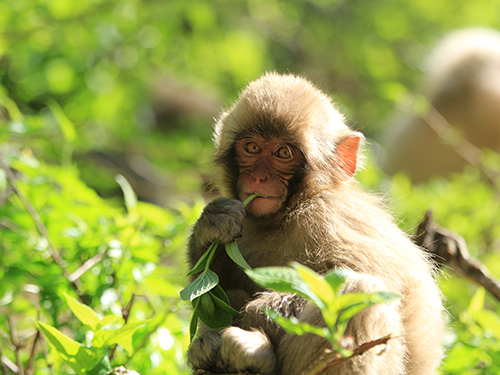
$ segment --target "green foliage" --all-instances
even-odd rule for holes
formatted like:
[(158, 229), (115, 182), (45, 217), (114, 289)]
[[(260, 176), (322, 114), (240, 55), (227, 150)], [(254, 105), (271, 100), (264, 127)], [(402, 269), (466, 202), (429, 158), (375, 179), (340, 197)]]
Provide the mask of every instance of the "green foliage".
[(311, 333), (318, 335), (328, 340), (332, 345), (333, 351), (340, 354), (344, 358), (352, 356), (355, 348), (350, 347), (342, 340), (349, 320), (355, 315), (364, 309), (375, 304), (389, 302), (401, 296), (390, 292), (356, 293), (341, 293), (341, 287), (348, 279), (355, 281), (358, 276), (355, 272), (342, 269), (335, 269), (322, 276), (302, 265), (294, 263), (293, 268), (283, 267), (266, 267), (253, 270), (247, 270), (246, 273), (259, 285), (268, 289), (273, 289), (280, 292), (296, 293), (310, 299), (321, 310), (326, 326), (325, 328), (315, 326), (299, 321), (295, 318), (286, 319), (269, 310), (267, 312), (271, 319), (289, 333), (300, 335)]
[[(18, 127), (23, 127), (35, 144), (46, 140), (36, 138), (38, 117), (23, 117), (27, 120), (14, 126), (12, 122), (0, 132), (1, 139), (13, 140), (0, 148), (0, 182), (1, 188), (0, 219), (0, 245), (1, 251), (0, 274), (0, 325), (2, 354), (15, 363), (15, 358), (36, 369), (36, 374), (49, 374), (50, 365), (56, 373), (65, 373), (70, 368), (76, 373), (98, 373), (122, 363), (140, 373), (161, 373), (182, 374), (186, 369), (183, 358), (189, 336), (185, 324), (188, 314), (177, 295), (184, 283), (183, 248), (188, 228), (199, 215), (201, 204), (193, 208), (179, 203), (178, 209), (169, 211), (138, 200), (125, 177), (117, 176), (125, 198), (125, 207), (118, 201), (109, 201), (100, 197), (80, 180), (78, 170), (70, 158), (64, 165), (48, 164), (35, 157), (28, 145), (18, 149)], [(44, 355), (44, 341), (50, 345), (49, 356)], [(17, 336), (23, 341), (13, 346), (12, 339)], [(45, 341), (35, 334), (37, 330), (43, 333)], [(68, 315), (69, 309), (74, 313), (75, 319)]]
[(92, 309), (66, 294), (64, 294), (66, 300), (71, 310), (84, 326), (89, 326), (94, 336), (89, 348), (73, 340), (55, 328), (42, 322), (37, 322), (38, 329), (43, 333), (51, 347), (62, 360), (71, 367), (76, 374), (99, 373), (107, 374), (112, 370), (108, 356), (105, 354), (107, 349), (114, 345), (120, 344), (129, 354), (133, 354), (132, 337), (138, 327), (145, 324), (147, 322), (141, 322), (129, 323), (118, 329), (102, 329), (102, 327), (113, 323), (118, 319), (112, 315), (105, 316), (102, 320), (98, 316)]
[[(420, 82), (423, 58), (438, 37), (453, 29), (474, 26), (500, 28), (499, 1), (437, 0), (377, 0), (361, 2), (315, 0), (175, 1), (133, 1), (99, 0), (90, 2), (7, 0), (0, 3), (0, 153), (18, 185), (15, 191), (5, 168), (0, 168), (0, 339), (2, 354), (15, 363), (16, 354), (27, 364), (37, 319), (62, 331), (79, 343), (88, 343), (87, 328), (70, 315), (63, 294), (74, 295), (75, 286), (86, 305), (93, 307), (99, 317), (112, 315), (120, 319), (131, 300), (132, 321), (152, 319), (132, 335), (133, 357), (118, 347), (110, 364), (126, 362), (141, 373), (182, 373), (183, 351), (187, 343), (189, 314), (177, 296), (185, 284), (182, 252), (188, 227), (198, 216), (204, 203), (197, 197), (205, 181), (200, 172), (212, 148), (210, 137), (213, 113), (207, 114), (206, 107), (218, 108), (264, 70), (303, 73), (333, 95), (350, 122), (372, 137), (396, 106), (406, 103)], [(472, 254), (484, 262), (494, 276), (500, 275), (498, 189), (475, 168), (448, 180), (436, 179), (423, 186), (413, 186), (404, 175), (387, 181), (371, 160), (361, 175), (362, 183), (388, 197), (402, 227), (412, 235), (425, 210), (432, 208), (438, 223), (464, 236)], [(486, 297), (482, 317), (463, 318), (477, 289), (470, 283), (445, 269), (440, 283), (449, 305), (453, 334), (446, 340), (451, 349), (444, 372), (497, 373), (499, 339), (493, 334), (499, 303)], [(91, 157), (97, 153), (144, 157), (160, 172), (169, 211), (136, 199), (130, 188), (129, 175)], [(176, 88), (167, 100), (157, 93), (173, 81), (215, 101), (201, 104)], [(46, 364), (62, 365), (51, 355), (44, 357), (41, 342), (37, 341), (34, 360), (38, 374), (50, 373)], [(216, 286), (205, 294), (203, 304), (225, 306)], [(26, 348), (13, 351), (9, 317)], [(25, 199), (34, 207), (49, 236), (43, 235), (25, 205)], [(484, 153), (484, 165), (498, 172), (498, 154)], [(421, 111), (428, 104), (416, 96), (414, 110)]]

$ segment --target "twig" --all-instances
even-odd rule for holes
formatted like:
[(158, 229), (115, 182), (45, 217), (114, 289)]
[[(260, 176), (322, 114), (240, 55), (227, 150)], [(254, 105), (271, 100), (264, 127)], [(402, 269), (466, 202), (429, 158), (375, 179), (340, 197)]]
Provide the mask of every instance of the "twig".
[(9, 371), (7, 364), (5, 360), (8, 358), (3, 356), (2, 344), (2, 340), (0, 340), (0, 364), (2, 372), (3, 375), (8, 375), (8, 371)]
[(46, 341), (45, 340), (43, 336), (44, 335), (40, 335), (40, 345), (46, 361), (49, 372), (52, 375), (54, 374), (53, 366), (52, 362), (49, 361), (49, 354)]
[(104, 253), (100, 253), (89, 259), (74, 272), (72, 274), (68, 276), (68, 280), (71, 282), (75, 282), (77, 280), (86, 272), (90, 269), (96, 264), (100, 262), (104, 256)]
[(0, 166), (5, 172), (8, 180), (12, 188), (20, 199), (21, 201), (32, 218), (38, 230), (47, 243), (51, 256), (55, 263), (59, 266), (63, 273), (79, 296), (81, 296), (80, 284), (78, 280), (70, 281), (70, 276), (64, 265), (64, 262), (59, 252), (53, 243), (46, 227), (41, 219), (40, 215), (27, 197), (18, 186), (17, 179), (12, 171), (3, 158), (1, 151), (0, 152)]
[[(119, 294), (120, 299), (122, 303), (122, 316), (124, 319), (124, 325), (126, 325), (128, 321), (130, 314), (136, 295), (134, 292), (129, 303), (125, 306), (124, 307), (124, 302), (121, 296), (121, 294)], [(114, 357), (114, 355), (118, 345), (115, 345), (111, 350), (110, 355), (109, 353), (109, 358), (111, 361)]]
[(29, 359), (26, 368), (26, 372), (25, 370), (26, 375), (30, 375), (35, 373), (35, 366), (34, 368), (36, 353), (36, 346), (40, 337), (40, 332), (41, 331), (37, 330), (32, 347)]
[(24, 375), (23, 365), (21, 357), (20, 350), (22, 346), (19, 341), (19, 340), (13, 319), (12, 315), (9, 315), (7, 320), (9, 327), (10, 331), (11, 341), (15, 349), (16, 360), (16, 364), (18, 368), (18, 374), (20, 375)]
[(467, 247), (466, 241), (459, 235), (447, 229), (440, 227), (433, 220), (432, 211), (427, 211), (423, 220), (419, 226), (415, 240), (416, 244), (422, 247), (430, 253), (439, 265), (447, 264), (457, 273), (468, 278), (484, 288), (500, 301), (500, 282), (491, 277), (486, 266), (477, 260), (470, 257)]
[(394, 338), (390, 334), (379, 339), (364, 343), (358, 347), (354, 349), (353, 354), (347, 357), (341, 357), (339, 353), (335, 352), (330, 349), (325, 349), (324, 355), (317, 361), (315, 361), (313, 365), (304, 375), (318, 375), (322, 373), (328, 369), (339, 365), (349, 360), (354, 357), (363, 355), (364, 353), (378, 345), (386, 345), (390, 339)]

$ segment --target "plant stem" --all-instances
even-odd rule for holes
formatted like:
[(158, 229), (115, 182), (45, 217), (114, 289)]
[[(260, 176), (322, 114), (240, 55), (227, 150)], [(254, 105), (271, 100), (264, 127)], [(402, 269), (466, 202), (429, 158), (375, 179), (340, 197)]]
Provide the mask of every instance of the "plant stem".
[(245, 207), (255, 198), (259, 196), (263, 196), (258, 193), (253, 193), (253, 194), (248, 197), (248, 198), (243, 201), (243, 206)]

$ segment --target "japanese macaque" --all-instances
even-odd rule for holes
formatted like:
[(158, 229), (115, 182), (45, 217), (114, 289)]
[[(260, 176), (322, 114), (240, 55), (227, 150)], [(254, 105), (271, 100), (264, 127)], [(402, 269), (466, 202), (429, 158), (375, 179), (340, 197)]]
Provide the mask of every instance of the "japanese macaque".
[[(222, 244), (235, 240), (248, 263), (254, 268), (268, 266), (286, 266), (294, 260), (322, 274), (337, 267), (350, 269), (360, 274), (360, 281), (346, 283), (345, 291), (373, 292), (386, 290), (398, 293), (403, 297), (395, 302), (372, 306), (350, 320), (346, 335), (352, 335), (356, 345), (391, 334), (394, 338), (383, 352), (374, 349), (328, 370), (324, 374), (434, 374), (443, 356), (441, 338), (443, 329), (441, 296), (433, 278), (434, 269), (426, 257), (394, 223), (377, 198), (369, 195), (357, 187), (354, 178), (363, 136), (347, 127), (343, 118), (326, 95), (305, 79), (296, 76), (269, 73), (248, 85), (234, 105), (217, 120), (215, 127), (215, 182), (223, 197), (209, 203), (194, 228), (189, 243), (189, 261), (192, 267), (213, 241)], [(224, 251), (219, 251), (211, 268), (216, 273), (234, 308), (242, 311), (243, 315), (230, 327), (221, 331), (210, 330), (202, 327), (200, 336), (194, 340), (188, 352), (188, 360), (193, 367), (217, 373), (251, 372), (260, 374), (297, 375), (306, 371), (328, 345), (324, 339), (312, 334), (301, 336), (287, 334), (269, 320), (262, 310), (265, 306), (285, 316), (294, 316), (313, 325), (324, 325), (320, 311), (314, 305), (298, 296), (262, 290), (232, 262)], [(261, 194), (243, 209), (241, 201), (255, 192)]]
[[(459, 172), (469, 163), (477, 163), (480, 159), (477, 148), (487, 148), (500, 153), (500, 34), (497, 30), (473, 28), (454, 32), (442, 40), (428, 58), (423, 92), (432, 107), (428, 113), (422, 117), (418, 115), (397, 119), (380, 141), (386, 149), (389, 156), (382, 168), (390, 175), (403, 170), (416, 182), (424, 182), (434, 175), (447, 175), (453, 172)], [(444, 136), (440, 138), (436, 130)]]

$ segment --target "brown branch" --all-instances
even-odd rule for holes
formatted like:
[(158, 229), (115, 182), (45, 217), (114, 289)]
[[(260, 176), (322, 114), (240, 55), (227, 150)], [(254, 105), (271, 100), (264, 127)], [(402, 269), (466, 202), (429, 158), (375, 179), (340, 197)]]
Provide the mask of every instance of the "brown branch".
[(35, 373), (35, 364), (36, 350), (36, 346), (41, 335), (39, 330), (37, 330), (32, 347), (29, 359), (26, 368), (26, 372), (25, 370), (26, 375), (30, 375)]
[[(2, 340), (0, 340), (0, 367), (2, 371), (2, 374), (7, 375), (8, 375), (9, 370), (9, 366), (8, 365), (11, 361), (6, 357), (4, 357), (3, 353), (2, 344)], [(11, 364), (15, 366), (13, 363)]]
[(354, 349), (353, 354), (347, 357), (341, 357), (339, 353), (335, 352), (330, 349), (325, 349), (324, 354), (319, 360), (314, 362), (312, 367), (304, 375), (318, 375), (322, 373), (328, 369), (339, 365), (349, 360), (354, 357), (362, 355), (369, 350), (379, 345), (386, 345), (390, 339), (394, 338), (390, 334), (379, 339), (364, 343), (358, 347)]
[(470, 257), (465, 240), (457, 234), (447, 229), (438, 226), (433, 220), (432, 215), (432, 211), (427, 211), (423, 220), (419, 226), (415, 240), (416, 244), (422, 247), (431, 254), (435, 261), (440, 265), (447, 265), (458, 274), (466, 277), (484, 288), (500, 301), (500, 282), (491, 277), (486, 266), (477, 260)]
[[(124, 319), (124, 326), (126, 325), (130, 316), (130, 313), (135, 300), (136, 294), (134, 293), (131, 298), (130, 302), (125, 306), (124, 307), (124, 302), (120, 292), (119, 297), (122, 303), (122, 316)], [(114, 358), (115, 352), (118, 346), (119, 345), (115, 345), (111, 350), (110, 354), (109, 355), (109, 359), (112, 360)]]
[(39, 214), (31, 202), (19, 187), (17, 182), (17, 178), (4, 160), (1, 151), (0, 153), (0, 166), (5, 172), (8, 180), (12, 188), (19, 198), (32, 218), (39, 232), (48, 244), (48, 248), (51, 256), (54, 261), (60, 268), (72, 287), (77, 292), (78, 296), (81, 296), (80, 284), (78, 280), (71, 281), (69, 272), (65, 269), (64, 262), (59, 252), (53, 243), (47, 229), (42, 220)]
[(71, 282), (75, 282), (77, 280), (86, 272), (93, 267), (93, 266), (101, 261), (105, 254), (106, 253), (99, 253), (85, 262), (74, 272), (68, 276), (68, 280)]
[(9, 315), (7, 320), (10, 332), (11, 340), (13, 347), (14, 345), (16, 360), (16, 364), (18, 368), (18, 369), (17, 373), (20, 375), (24, 375), (23, 363), (22, 362), (20, 350), (22, 349), (22, 345), (19, 340), (12, 315)]

